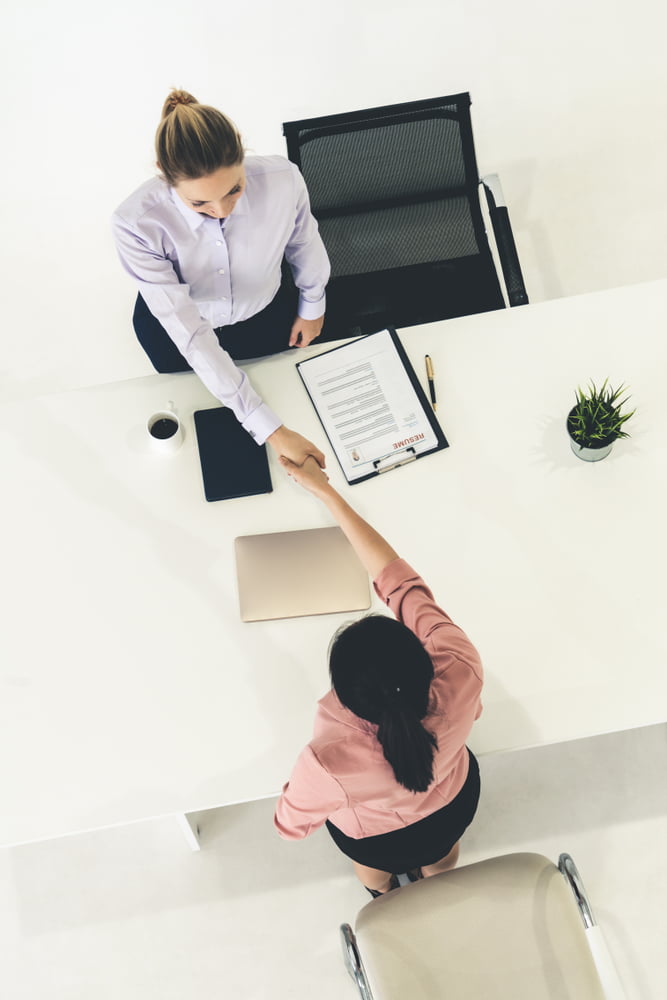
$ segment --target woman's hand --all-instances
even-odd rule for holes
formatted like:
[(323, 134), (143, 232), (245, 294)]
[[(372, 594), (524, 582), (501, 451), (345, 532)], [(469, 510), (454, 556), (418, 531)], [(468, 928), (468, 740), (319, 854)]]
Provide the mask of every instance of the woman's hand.
[(302, 465), (297, 465), (284, 456), (280, 456), (280, 462), (283, 467), (293, 479), (310, 492), (317, 497), (322, 497), (325, 492), (332, 489), (329, 485), (329, 478), (313, 457), (309, 456)]
[(322, 330), (324, 319), (324, 314), (320, 317), (313, 320), (307, 320), (297, 316), (292, 327), (289, 342), (289, 347), (305, 347), (318, 337)]
[(297, 432), (291, 430), (282, 424), (278, 429), (271, 434), (267, 440), (280, 458), (285, 457), (296, 466), (302, 466), (309, 457), (313, 458), (318, 467), (325, 468), (325, 454), (311, 442)]

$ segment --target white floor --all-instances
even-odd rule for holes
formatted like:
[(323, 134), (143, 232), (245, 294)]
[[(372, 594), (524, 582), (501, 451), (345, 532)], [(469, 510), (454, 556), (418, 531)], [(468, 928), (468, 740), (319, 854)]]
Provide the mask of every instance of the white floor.
[[(131, 336), (129, 314), (134, 293), (116, 262), (107, 221), (116, 203), (153, 172), (151, 142), (163, 98), (173, 84), (227, 110), (238, 122), (251, 151), (284, 152), (281, 121), (470, 89), (480, 170), (501, 173), (530, 296), (534, 301), (665, 276), (666, 203), (659, 195), (667, 169), (667, 62), (663, 53), (667, 13), (659, 1), (564, 0), (546, 16), (526, 0), (439, 4), (418, 0), (409, 9), (398, 0), (342, 0), (337, 5), (266, 0), (250, 5), (122, 0), (103, 9), (71, 0), (52, 5), (27, 0), (4, 17), (0, 51), (4, 145), (0, 173), (3, 194), (1, 395), (9, 397), (147, 374), (151, 369)], [(302, 844), (284, 844), (272, 833), (270, 801), (205, 814), (202, 853), (189, 854), (174, 820), (165, 819), (0, 852), (0, 984), (6, 1000), (181, 1000), (185, 997), (296, 1000), (354, 997), (338, 952), (337, 924), (352, 917), (367, 898), (323, 833)], [(462, 862), (517, 849), (572, 853), (584, 876), (632, 999), (664, 1000), (667, 980), (665, 900), (667, 896), (667, 730), (658, 727), (483, 760), (483, 803), (465, 845)]]
[[(271, 800), (200, 814), (203, 851), (190, 854), (173, 819), (163, 819), (0, 852), (0, 933), (4, 953), (2, 978), (8, 1000), (181, 1000), (192, 997), (249, 1000), (344, 1000), (357, 995), (340, 959), (337, 926), (350, 920), (369, 898), (324, 832), (302, 843), (284, 843), (273, 833)], [(481, 760), (484, 791), (477, 817), (464, 842), (462, 863), (516, 850), (537, 850), (554, 859), (566, 849), (577, 862), (631, 1000), (664, 1000), (667, 969), (665, 949), (667, 878), (664, 854), (667, 837), (667, 730), (662, 726)]]

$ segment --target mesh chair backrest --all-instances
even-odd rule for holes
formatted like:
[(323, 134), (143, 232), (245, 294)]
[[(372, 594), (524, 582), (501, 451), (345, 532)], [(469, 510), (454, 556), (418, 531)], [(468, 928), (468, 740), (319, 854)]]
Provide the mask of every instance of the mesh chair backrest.
[(314, 130), (301, 135), (301, 169), (307, 179), (313, 210), (316, 215), (326, 215), (335, 210), (358, 208), (385, 201), (414, 201), (462, 191), (466, 181), (459, 122), (441, 114), (437, 117), (421, 115), (392, 120), (389, 124), (370, 121), (353, 126)]
[(311, 205), (331, 261), (333, 278), (428, 264), (489, 254), (478, 198), (478, 178), (470, 118), (468, 93), (454, 96), (284, 124), (289, 156), (301, 169), (309, 191)]

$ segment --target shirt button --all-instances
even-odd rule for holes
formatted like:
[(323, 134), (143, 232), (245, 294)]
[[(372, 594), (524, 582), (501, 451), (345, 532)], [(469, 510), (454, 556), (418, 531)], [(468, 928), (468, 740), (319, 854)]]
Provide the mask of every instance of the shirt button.
[(224, 275), (225, 272), (224, 269), (219, 269), (218, 273), (221, 275)]
[(217, 240), (215, 245), (217, 246), (221, 246), (223, 241)]
[(227, 297), (223, 296), (221, 297), (222, 301), (227, 301)]

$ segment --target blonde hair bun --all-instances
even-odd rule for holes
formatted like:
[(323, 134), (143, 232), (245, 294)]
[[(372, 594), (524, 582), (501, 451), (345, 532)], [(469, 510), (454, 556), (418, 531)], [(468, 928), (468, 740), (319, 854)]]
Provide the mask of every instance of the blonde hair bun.
[(164, 178), (170, 186), (175, 187), (182, 179), (196, 179), (210, 175), (220, 168), (241, 164), (245, 156), (242, 141), (234, 123), (218, 110), (210, 106), (201, 104), (187, 91), (174, 89), (168, 96), (165, 102), (155, 138), (156, 159)]
[(199, 103), (195, 97), (183, 90), (173, 89), (168, 96), (164, 103), (162, 111), (162, 118), (164, 118), (172, 112), (177, 106), (182, 105), (198, 104)]

